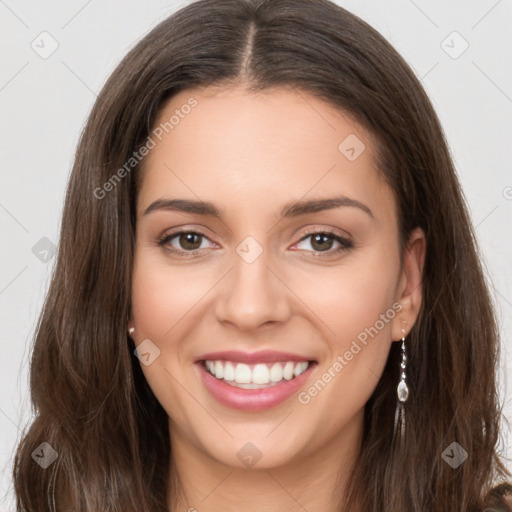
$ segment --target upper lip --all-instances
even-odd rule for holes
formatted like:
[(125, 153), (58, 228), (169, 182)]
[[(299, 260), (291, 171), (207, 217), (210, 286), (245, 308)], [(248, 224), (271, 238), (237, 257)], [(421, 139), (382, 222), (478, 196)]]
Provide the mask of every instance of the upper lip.
[(206, 353), (196, 358), (195, 362), (198, 362), (206, 360), (214, 361), (221, 360), (244, 363), (248, 364), (267, 363), (289, 361), (295, 361), (299, 362), (306, 361), (313, 361), (312, 358), (307, 357), (291, 353), (270, 350), (266, 350), (255, 352), (244, 352), (231, 350), (229, 351), (219, 351)]

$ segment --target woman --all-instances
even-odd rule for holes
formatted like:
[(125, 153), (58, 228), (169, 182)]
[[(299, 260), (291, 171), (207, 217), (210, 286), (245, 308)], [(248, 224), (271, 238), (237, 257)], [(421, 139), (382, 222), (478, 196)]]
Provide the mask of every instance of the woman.
[(498, 333), (464, 201), (437, 116), (416, 77), (395, 50), (369, 25), (327, 0), (203, 0), (185, 7), (156, 27), (124, 58), (99, 95), (80, 142), (66, 198), (57, 266), (38, 326), (31, 367), (31, 390), (37, 416), (18, 449), (14, 471), (18, 510), (131, 511), (305, 510), (346, 511), (453, 511), (512, 510), (504, 480), (510, 476), (495, 451), (501, 414), (496, 391)]

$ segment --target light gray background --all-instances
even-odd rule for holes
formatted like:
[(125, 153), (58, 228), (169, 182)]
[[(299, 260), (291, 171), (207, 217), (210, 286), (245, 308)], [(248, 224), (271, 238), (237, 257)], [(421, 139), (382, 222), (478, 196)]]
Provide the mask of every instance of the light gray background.
[[(3, 60), (0, 70), (1, 131), (0, 258), (1, 351), (0, 356), (0, 511), (14, 510), (10, 473), (14, 447), (31, 414), (27, 382), (31, 339), (47, 286), (54, 259), (44, 262), (51, 254), (40, 240), (45, 237), (57, 245), (64, 193), (79, 135), (97, 93), (120, 59), (150, 29), (185, 2), (131, 0), (123, 2), (91, 0), (16, 2), (12, 0), (0, 0), (0, 41)], [(512, 417), (512, 390), (506, 380), (512, 375), (512, 242), (510, 234), (512, 207), (511, 139), (512, 125), (512, 2), (508, 0), (454, 1), (432, 0), (352, 0), (337, 2), (364, 19), (382, 33), (404, 57), (421, 79), (441, 119), (469, 205), (497, 307), (503, 339), (502, 363), (500, 367), (501, 387), (506, 417)], [(504, 454), (511, 457), (509, 429), (503, 431), (501, 447)], [(51, 56), (43, 54), (50, 51), (54, 39), (59, 45)]]

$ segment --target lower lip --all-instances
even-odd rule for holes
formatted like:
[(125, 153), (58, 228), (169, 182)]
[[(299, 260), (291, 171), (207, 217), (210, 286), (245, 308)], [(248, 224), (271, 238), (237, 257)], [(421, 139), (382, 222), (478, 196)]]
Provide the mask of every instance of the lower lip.
[(202, 362), (197, 363), (204, 384), (207, 389), (218, 402), (228, 407), (246, 411), (259, 411), (274, 407), (285, 401), (303, 386), (317, 363), (310, 363), (306, 371), (294, 378), (288, 381), (284, 380), (267, 388), (257, 389), (245, 389), (232, 386), (216, 378), (207, 371)]

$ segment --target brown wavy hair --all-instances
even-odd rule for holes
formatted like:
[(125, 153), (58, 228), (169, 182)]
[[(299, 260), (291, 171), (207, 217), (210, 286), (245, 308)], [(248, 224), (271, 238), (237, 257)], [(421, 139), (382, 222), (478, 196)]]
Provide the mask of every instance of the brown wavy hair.
[[(37, 325), (30, 369), (31, 398), (35, 414), (17, 449), (13, 473), (18, 512), (68, 510), (80, 512), (135, 511), (167, 512), (167, 493), (173, 493), (168, 418), (146, 382), (126, 330), (130, 311), (138, 169), (137, 165), (100, 200), (96, 193), (146, 140), (164, 103), (179, 91), (200, 86), (245, 84), (250, 92), (286, 86), (316, 96), (341, 109), (373, 134), (378, 151), (379, 168), (396, 197), (402, 248), (413, 228), (422, 227), (427, 237), (427, 250), (423, 278), (423, 306), (408, 339), (408, 375), (410, 398), (406, 404), (407, 422), (403, 445), (392, 441), (398, 367), (398, 344), (394, 342), (382, 377), (366, 406), (362, 448), (340, 510), (348, 511), (356, 504), (369, 511), (406, 512), (512, 510), (506, 500), (507, 484), (497, 485), (511, 476), (496, 453), (502, 412), (497, 391), (498, 331), (467, 210), (441, 125), (422, 86), (405, 61), (377, 31), (356, 16), (327, 0), (201, 0), (185, 6), (154, 28), (125, 57), (107, 81), (97, 99), (81, 137), (66, 194), (57, 259), (49, 290)], [(31, 454), (44, 441), (58, 451), (58, 457), (46, 470), (34, 462)], [(467, 451), (468, 459), (455, 470), (442, 459), (442, 452), (454, 441)]]

